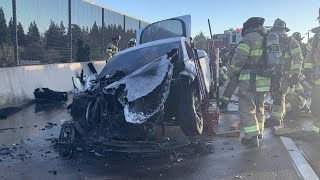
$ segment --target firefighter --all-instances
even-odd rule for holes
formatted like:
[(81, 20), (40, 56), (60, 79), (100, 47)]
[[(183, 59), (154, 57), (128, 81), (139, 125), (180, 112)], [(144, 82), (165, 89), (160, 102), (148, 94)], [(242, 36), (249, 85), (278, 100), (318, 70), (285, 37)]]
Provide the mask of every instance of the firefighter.
[[(302, 51), (303, 61), (303, 68), (304, 66), (304, 62), (306, 57), (307, 51), (307, 45), (301, 41), (305, 38), (303, 37), (301, 37), (301, 33), (297, 32), (296, 32), (292, 34), (292, 37), (299, 43), (301, 51)], [(298, 104), (303, 104), (303, 102), (305, 102), (307, 97), (306, 95), (309, 94), (309, 93), (305, 91), (304, 95), (301, 93), (304, 93), (299, 90), (296, 91), (298, 92), (294, 94), (298, 96), (294, 98), (300, 101), (299, 102)], [(301, 111), (304, 112), (308, 113), (310, 110), (307, 103), (306, 102), (303, 108), (302, 106)], [(305, 89), (304, 88), (301, 84), (297, 87)]]
[(229, 79), (239, 77), (239, 108), (241, 124), (244, 131), (244, 136), (241, 140), (241, 143), (249, 147), (255, 147), (259, 146), (259, 140), (262, 136), (264, 125), (264, 107), (263, 103), (265, 99), (266, 93), (270, 91), (270, 85), (271, 81), (270, 78), (266, 78), (254, 75), (258, 61), (261, 60), (262, 55), (263, 39), (267, 32), (266, 28), (263, 27), (264, 22), (264, 18), (256, 17), (252, 17), (243, 24), (243, 38), (238, 46), (235, 50), (235, 53), (232, 59), (234, 66), (228, 73)]
[(127, 48), (134, 47), (136, 46), (136, 39), (135, 38), (131, 38), (128, 43)]
[[(234, 77), (230, 79), (228, 78), (224, 78), (224, 80), (229, 80), (228, 84), (227, 84), (226, 88), (223, 93), (222, 97), (220, 99), (221, 104), (219, 107), (220, 110), (223, 111), (227, 111), (228, 109), (228, 105), (230, 101), (232, 96), (235, 92), (238, 86), (239, 86), (238, 77)], [(222, 73), (221, 72), (220, 77), (224, 77), (225, 75), (226, 74), (233, 69), (234, 69), (234, 65), (231, 61), (232, 64), (230, 65), (229, 61), (225, 64), (228, 66), (224, 73)], [(232, 59), (233, 56), (235, 51), (231, 51), (225, 58), (233, 60)]]
[(112, 40), (113, 41), (109, 43), (106, 50), (107, 56), (106, 61), (107, 63), (109, 59), (110, 60), (114, 55), (120, 51), (119, 46), (119, 41), (121, 40), (121, 36), (118, 34), (117, 34), (113, 36)]
[[(312, 113), (315, 118), (315, 122), (313, 124), (312, 130), (317, 133), (320, 133), (320, 113), (319, 109), (320, 105), (320, 56), (320, 27), (318, 27), (311, 30), (311, 31), (316, 34), (313, 36), (312, 42), (308, 43), (307, 50), (307, 55), (304, 68), (305, 72), (305, 75), (308, 81), (308, 82), (313, 84), (313, 88), (311, 94), (311, 99), (312, 99), (310, 107)], [(318, 20), (320, 25), (320, 7), (319, 10), (319, 17), (316, 19)]]
[(293, 38), (299, 43), (301, 51), (302, 51), (302, 55), (303, 59), (305, 59), (307, 51), (306, 44), (301, 41), (305, 38), (300, 35), (302, 34), (298, 32), (294, 32), (292, 35)]
[(291, 86), (285, 98), (286, 102), (286, 113), (300, 112), (300, 110), (306, 106), (307, 102), (306, 98), (306, 94), (303, 86), (299, 83), (297, 85)]
[(274, 134), (280, 134), (286, 129), (283, 125), (283, 119), (285, 115), (285, 97), (289, 89), (289, 87), (295, 85), (299, 83), (299, 76), (301, 71), (302, 63), (302, 56), (300, 47), (298, 42), (294, 38), (286, 36), (286, 33), (290, 31), (290, 29), (286, 27), (286, 23), (279, 18), (275, 20), (272, 30), (270, 31), (277, 34), (279, 38), (280, 44), (281, 57), (284, 64), (284, 71), (281, 78), (282, 80), (279, 88), (272, 92), (273, 100), (272, 110), (271, 114), (271, 118), (269, 119), (271, 127), (273, 127)]

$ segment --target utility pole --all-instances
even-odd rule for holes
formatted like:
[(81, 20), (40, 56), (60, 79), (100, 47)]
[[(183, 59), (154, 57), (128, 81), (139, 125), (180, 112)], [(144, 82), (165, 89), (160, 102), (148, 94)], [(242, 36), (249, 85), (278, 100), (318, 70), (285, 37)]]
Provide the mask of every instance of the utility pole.
[(15, 61), (19, 67), (20, 64), (19, 62), (18, 51), (18, 45), (17, 30), (17, 24), (16, 9), (16, 0), (12, 0), (12, 4), (13, 20), (13, 32), (14, 30), (13, 36), (14, 52), (14, 57)]
[(74, 61), (73, 60), (73, 50), (72, 35), (72, 26), (71, 13), (71, 9), (72, 11), (71, 6), (71, 0), (68, 0), (68, 13), (69, 23), (68, 21), (69, 25), (68, 27), (69, 31), (70, 45), (70, 52), (71, 50), (70, 55), (70, 62)]

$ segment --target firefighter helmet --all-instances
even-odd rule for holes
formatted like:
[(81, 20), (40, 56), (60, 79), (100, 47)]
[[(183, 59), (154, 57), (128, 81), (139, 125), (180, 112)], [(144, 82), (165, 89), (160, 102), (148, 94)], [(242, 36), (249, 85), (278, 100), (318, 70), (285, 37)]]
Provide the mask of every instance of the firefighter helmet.
[(295, 40), (300, 41), (304, 39), (304, 37), (301, 37), (301, 33), (297, 32), (296, 32), (292, 34), (292, 36)]
[(135, 38), (131, 38), (128, 43), (128, 47), (132, 47), (136, 46), (136, 39)]
[(135, 38), (131, 38), (129, 41), (129, 43), (134, 44), (136, 44), (136, 39)]
[(281, 30), (285, 30), (285, 32), (289, 32), (290, 30), (290, 29), (286, 27), (286, 25), (285, 21), (282, 20), (278, 18), (274, 21), (274, 24), (272, 28), (274, 31), (275, 29), (275, 31), (280, 29)]
[(248, 29), (261, 27), (262, 26), (264, 25), (265, 19), (261, 17), (253, 17), (249, 18), (244, 24), (243, 22), (243, 27), (241, 32), (241, 36), (244, 37), (247, 33)]

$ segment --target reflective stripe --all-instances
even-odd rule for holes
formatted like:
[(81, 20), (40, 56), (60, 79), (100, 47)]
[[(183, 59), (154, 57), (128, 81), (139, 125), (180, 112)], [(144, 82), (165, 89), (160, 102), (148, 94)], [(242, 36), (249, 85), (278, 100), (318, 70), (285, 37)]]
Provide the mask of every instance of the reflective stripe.
[(300, 91), (304, 89), (302, 85), (299, 83), (295, 86), (295, 90), (298, 91)]
[(262, 87), (260, 88), (256, 88), (256, 91), (259, 92), (269, 92), (270, 91), (270, 87)]
[(245, 133), (247, 133), (258, 132), (259, 130), (258, 126), (256, 125), (251, 126), (245, 127), (243, 128)]
[(250, 74), (242, 74), (239, 76), (239, 80), (250, 80)]
[(230, 100), (230, 98), (225, 96), (223, 96), (222, 95), (221, 100), (228, 101)]
[(272, 111), (271, 116), (275, 117), (280, 118), (282, 117), (282, 113), (280, 112), (273, 112)]
[(320, 133), (320, 128), (315, 126), (316, 125), (313, 125), (312, 130), (313, 131), (319, 133)]
[(264, 122), (260, 123), (259, 124), (259, 128), (260, 130), (264, 129)]
[(287, 103), (286, 106), (287, 108), (291, 108), (292, 107), (291, 103)]
[(256, 91), (259, 92), (269, 92), (270, 90), (271, 82), (271, 78), (269, 78), (257, 76), (256, 79)]
[[(256, 76), (256, 91), (259, 92), (268, 92), (270, 91), (271, 79), (269, 78), (264, 77)], [(249, 81), (250, 79), (250, 74), (242, 74), (239, 76), (239, 80), (244, 81)]]
[(247, 44), (243, 43), (240, 43), (238, 46), (238, 48), (248, 54), (250, 53), (250, 48)]
[(299, 47), (291, 50), (291, 54), (294, 55), (298, 53), (301, 53), (301, 49)]
[(109, 49), (108, 47), (107, 52), (112, 52), (112, 49)]
[(261, 49), (256, 49), (258, 50), (253, 50), (250, 52), (250, 56), (262, 56), (263, 52), (263, 50)]
[(292, 69), (301, 69), (302, 65), (301, 67), (301, 64), (293, 64), (292, 67)]
[(269, 80), (270, 78), (258, 76), (257, 75), (256, 80)]
[(311, 51), (312, 50), (312, 46), (311, 43), (308, 43), (307, 48), (308, 51)]
[(305, 63), (304, 66), (304, 68), (311, 69), (313, 68), (313, 64), (311, 63)]

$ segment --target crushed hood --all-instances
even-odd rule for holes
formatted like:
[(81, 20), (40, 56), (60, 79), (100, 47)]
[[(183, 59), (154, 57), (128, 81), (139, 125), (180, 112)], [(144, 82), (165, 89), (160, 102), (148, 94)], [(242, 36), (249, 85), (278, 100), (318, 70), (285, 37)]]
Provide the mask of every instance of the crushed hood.
[(172, 79), (173, 67), (169, 59), (167, 54), (161, 57), (154, 60), (137, 70), (118, 81), (113, 83), (109, 85), (104, 88), (104, 92), (108, 94), (113, 94), (120, 86), (124, 86), (124, 90), (120, 94), (118, 98), (119, 102), (123, 105), (124, 109), (124, 114), (126, 122), (137, 124), (140, 124), (145, 122), (159, 111), (163, 106), (168, 96)]

